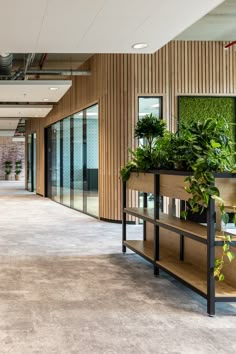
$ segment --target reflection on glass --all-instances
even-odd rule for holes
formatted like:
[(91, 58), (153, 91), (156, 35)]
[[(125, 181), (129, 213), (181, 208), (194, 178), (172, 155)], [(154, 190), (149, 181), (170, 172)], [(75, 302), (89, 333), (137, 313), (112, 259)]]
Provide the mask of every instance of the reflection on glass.
[(70, 157), (71, 152), (70, 149), (70, 118), (65, 118), (62, 123), (63, 127), (63, 190), (62, 188), (63, 196), (63, 204), (67, 206), (70, 206), (70, 172), (71, 174)]
[(32, 191), (32, 135), (30, 134), (28, 135), (27, 148), (27, 189), (30, 191)]
[(52, 199), (58, 202), (60, 202), (60, 154), (60, 121), (52, 126), (52, 132), (51, 137), (52, 141), (51, 147), (52, 145), (51, 158), (51, 186), (52, 190), (51, 195), (52, 195)]
[(33, 133), (33, 161), (32, 165), (33, 169), (32, 173), (33, 177), (33, 186), (32, 191), (36, 192), (36, 133)]
[(74, 196), (74, 208), (83, 211), (83, 113), (81, 112), (79, 113), (78, 113), (73, 116), (74, 122), (73, 121), (74, 127), (74, 136), (73, 140), (74, 156), (73, 165), (74, 163), (73, 174)]
[(85, 195), (86, 201), (85, 201), (87, 208), (87, 213), (98, 216), (98, 105), (90, 107), (86, 111), (86, 129), (87, 133), (86, 146), (86, 164), (87, 166), (85, 182)]
[(46, 144), (50, 147), (50, 154), (48, 160), (50, 166), (49, 177), (49, 186), (51, 193), (52, 199), (65, 205), (82, 211), (91, 215), (98, 216), (98, 104), (80, 112), (75, 114), (71, 118), (66, 118), (59, 122), (51, 126), (51, 134), (48, 134), (48, 139), (52, 139)]
[[(161, 98), (159, 97), (139, 97), (138, 105), (139, 109), (138, 114), (138, 119), (142, 119), (143, 117), (147, 115), (152, 114), (159, 118), (161, 118)], [(154, 205), (154, 199), (152, 194), (148, 194), (147, 201), (148, 207), (153, 209)], [(139, 206), (142, 207), (143, 205), (143, 198), (141, 193), (139, 193)], [(140, 145), (146, 143), (141, 138), (139, 142)]]

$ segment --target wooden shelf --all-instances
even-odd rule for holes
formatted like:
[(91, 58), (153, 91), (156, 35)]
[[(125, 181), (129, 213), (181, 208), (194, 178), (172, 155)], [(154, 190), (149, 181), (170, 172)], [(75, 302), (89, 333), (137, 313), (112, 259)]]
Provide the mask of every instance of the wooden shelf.
[(127, 207), (124, 209), (124, 213), (125, 212), (136, 217), (146, 220), (152, 223), (155, 223), (154, 216), (154, 209), (152, 208), (141, 208), (131, 207)]
[(129, 241), (124, 241), (124, 245), (138, 254), (142, 256), (147, 260), (153, 263), (154, 262), (153, 243), (152, 241), (147, 241), (131, 240), (127, 240)]
[[(140, 208), (128, 207), (124, 209), (125, 212), (137, 217), (158, 225), (169, 230), (196, 240), (203, 243), (207, 244), (207, 228), (206, 226), (189, 221), (180, 219), (176, 217), (170, 216), (171, 215), (160, 213), (160, 219), (154, 220), (154, 209), (150, 208)], [(222, 242), (222, 237), (223, 237), (221, 232), (216, 232), (215, 239), (215, 244), (221, 245), (223, 241)], [(232, 241), (236, 241), (236, 235), (226, 232), (232, 236)]]
[[(207, 277), (206, 272), (198, 268), (189, 262), (180, 261), (175, 254), (171, 254), (170, 250), (164, 250), (160, 249), (160, 259), (157, 263), (160, 267), (162, 269), (173, 275), (183, 282), (190, 286), (200, 293), (205, 297), (207, 296)], [(130, 240), (125, 242), (123, 244), (152, 263), (154, 262), (153, 251), (153, 242), (147, 241)], [(216, 302), (218, 297), (219, 298), (236, 297), (236, 289), (227, 283), (227, 281), (221, 282), (215, 281), (216, 291)]]

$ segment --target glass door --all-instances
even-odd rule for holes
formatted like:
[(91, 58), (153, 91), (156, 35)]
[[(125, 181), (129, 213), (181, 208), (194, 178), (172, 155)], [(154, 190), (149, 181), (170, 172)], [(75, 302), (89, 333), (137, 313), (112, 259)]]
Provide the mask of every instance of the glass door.
[(32, 135), (30, 134), (28, 135), (27, 144), (27, 187), (28, 191), (32, 191)]
[(86, 212), (93, 215), (98, 215), (98, 105), (90, 107), (86, 111), (86, 133), (85, 156), (84, 155), (85, 160), (86, 170), (84, 178), (85, 185), (84, 202), (84, 206)]
[(95, 105), (62, 120), (54, 124), (50, 127), (46, 129), (45, 140), (46, 138), (46, 162), (45, 166), (47, 186), (47, 196), (60, 203), (83, 212), (94, 216), (98, 216), (98, 152), (98, 105)]
[(28, 135), (27, 146), (27, 189), (31, 192), (36, 192), (36, 133), (34, 133)]
[(74, 131), (73, 138), (73, 188), (74, 198), (73, 205), (74, 203), (74, 208), (83, 211), (84, 209), (83, 205), (83, 201), (84, 185), (83, 187), (84, 179), (84, 167), (83, 160), (84, 162), (83, 155), (83, 118), (83, 112), (79, 112), (73, 116), (73, 133)]

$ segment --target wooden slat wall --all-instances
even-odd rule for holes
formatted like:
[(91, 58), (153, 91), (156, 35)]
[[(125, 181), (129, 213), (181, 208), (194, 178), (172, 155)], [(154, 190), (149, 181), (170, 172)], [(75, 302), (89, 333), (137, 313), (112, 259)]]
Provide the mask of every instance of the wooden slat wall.
[[(144, 96), (159, 95), (163, 96), (163, 116), (171, 130), (175, 130), (177, 117), (178, 95), (236, 95), (236, 56), (232, 46), (225, 52), (223, 42), (202, 42), (172, 41), (153, 55), (135, 54), (101, 54), (93, 56), (89, 61), (91, 73), (91, 77), (73, 77), (73, 85), (70, 90), (55, 107), (46, 119), (31, 120), (27, 122), (27, 132), (36, 131), (38, 139), (37, 184), (37, 192), (44, 195), (44, 158), (43, 133), (44, 127), (51, 124), (96, 102), (99, 102), (99, 188), (100, 196), (99, 215), (104, 218), (114, 220), (120, 220), (121, 214), (121, 185), (119, 177), (120, 166), (124, 165), (129, 157), (127, 149), (135, 147), (134, 128), (137, 118), (138, 96)], [(136, 203), (136, 194), (131, 194), (132, 203)]]

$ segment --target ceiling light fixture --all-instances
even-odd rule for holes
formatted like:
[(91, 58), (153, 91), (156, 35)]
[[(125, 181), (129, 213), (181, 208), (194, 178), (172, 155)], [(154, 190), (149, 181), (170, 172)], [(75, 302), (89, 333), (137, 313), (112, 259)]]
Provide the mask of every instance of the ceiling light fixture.
[(55, 91), (60, 89), (57, 87), (51, 87), (49, 88), (51, 91)]
[(131, 48), (136, 49), (143, 49), (149, 46), (148, 45), (147, 43), (137, 43), (131, 46), (133, 47)]
[(49, 99), (48, 98), (44, 98), (43, 101), (49, 101)]

